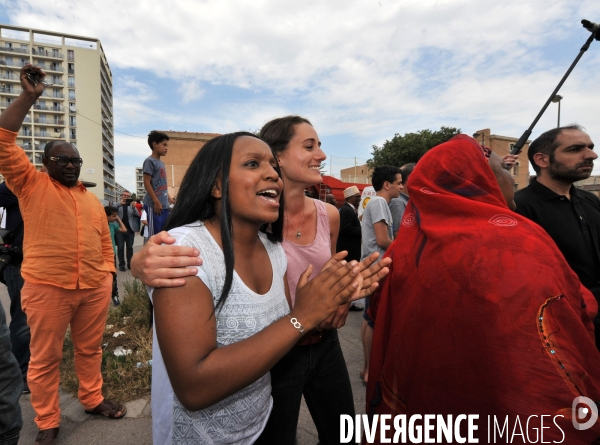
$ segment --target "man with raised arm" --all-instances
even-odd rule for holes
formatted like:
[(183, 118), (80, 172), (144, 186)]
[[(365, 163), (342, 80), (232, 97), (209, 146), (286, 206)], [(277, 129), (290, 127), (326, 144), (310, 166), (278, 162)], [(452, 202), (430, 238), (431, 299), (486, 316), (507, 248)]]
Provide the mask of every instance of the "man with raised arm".
[(40, 68), (27, 65), (19, 73), (23, 92), (0, 116), (0, 173), (4, 176), (8, 186), (18, 198), (24, 223), (23, 260), (21, 272), (25, 282), (21, 293), (22, 303), (31, 331), (31, 357), (28, 373), (28, 381), (31, 393), (31, 403), (36, 413), (35, 421), (39, 429), (35, 445), (48, 445), (54, 443), (59, 431), (60, 419), (59, 396), (59, 366), (62, 356), (63, 341), (69, 324), (75, 351), (75, 366), (79, 384), (78, 397), (87, 413), (104, 415), (109, 418), (122, 418), (126, 411), (124, 406), (104, 399), (102, 393), (103, 380), (100, 370), (102, 355), (101, 345), (110, 299), (114, 269), (112, 244), (105, 212), (99, 200), (78, 181), (82, 160), (75, 146), (63, 141), (53, 141), (45, 146), (43, 159), (48, 175), (37, 171), (23, 150), (15, 144), (17, 134), (27, 113), (44, 90), (44, 84), (28, 80), (37, 77), (42, 79), (45, 75)]

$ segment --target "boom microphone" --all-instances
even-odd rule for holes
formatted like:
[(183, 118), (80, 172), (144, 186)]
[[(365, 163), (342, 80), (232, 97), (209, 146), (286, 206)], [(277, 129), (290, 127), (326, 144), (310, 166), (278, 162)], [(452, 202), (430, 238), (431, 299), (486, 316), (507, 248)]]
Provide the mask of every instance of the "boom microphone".
[(597, 32), (600, 27), (600, 25), (597, 24), (588, 20), (582, 19), (584, 20), (581, 20), (582, 25), (589, 31), (592, 32)]
[(594, 39), (600, 41), (600, 25), (585, 19), (580, 21), (584, 27), (584, 28), (592, 33), (582, 47), (579, 53), (571, 65), (538, 114), (528, 129), (523, 134), (511, 150), (510, 154), (514, 155), (519, 153), (532, 133), (533, 129), (551, 102), (554, 97), (558, 92), (580, 59), (590, 46)]

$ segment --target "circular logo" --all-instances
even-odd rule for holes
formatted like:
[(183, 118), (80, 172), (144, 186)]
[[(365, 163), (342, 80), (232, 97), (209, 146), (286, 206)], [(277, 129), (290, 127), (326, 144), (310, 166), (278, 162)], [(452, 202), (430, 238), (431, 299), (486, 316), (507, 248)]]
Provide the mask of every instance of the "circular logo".
[(365, 199), (363, 201), (362, 205), (363, 209), (365, 209), (367, 205), (371, 198), (369, 197), (365, 197)]
[(416, 223), (416, 219), (414, 214), (412, 213), (406, 213), (403, 218), (402, 221), (402, 225), (406, 227), (410, 227), (414, 225)]
[(517, 221), (514, 217), (507, 215), (503, 214), (499, 214), (492, 217), (489, 221), (489, 223), (490, 223), (497, 226), (508, 227), (516, 226), (517, 225)]

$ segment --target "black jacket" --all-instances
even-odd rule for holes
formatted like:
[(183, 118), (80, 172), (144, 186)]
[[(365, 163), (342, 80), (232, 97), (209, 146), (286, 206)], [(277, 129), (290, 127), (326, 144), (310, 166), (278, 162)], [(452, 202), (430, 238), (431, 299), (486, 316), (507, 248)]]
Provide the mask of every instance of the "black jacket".
[(336, 252), (347, 250), (348, 254), (345, 260), (355, 260), (360, 261), (361, 255), (361, 246), (362, 242), (361, 237), (361, 224), (353, 207), (350, 204), (346, 203), (339, 209), (340, 217), (340, 228), (336, 246)]

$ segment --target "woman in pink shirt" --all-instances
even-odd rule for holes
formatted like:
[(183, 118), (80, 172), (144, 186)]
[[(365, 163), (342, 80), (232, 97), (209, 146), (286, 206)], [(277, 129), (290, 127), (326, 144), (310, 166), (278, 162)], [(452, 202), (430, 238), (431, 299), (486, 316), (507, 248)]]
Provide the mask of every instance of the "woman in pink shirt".
[[(312, 331), (275, 365), (271, 372), (273, 410), (267, 426), (256, 443), (290, 445), (294, 444), (302, 394), (305, 399), (318, 432), (320, 444), (325, 445), (339, 443), (339, 420), (341, 414), (354, 415), (354, 406), (351, 385), (336, 330), (344, 325), (349, 305), (345, 305), (328, 320)], [(334, 206), (306, 197), (304, 191), (308, 187), (321, 182), (320, 165), (326, 159), (317, 133), (308, 120), (298, 116), (288, 116), (270, 121), (261, 129), (260, 136), (271, 148), (280, 167), (284, 186), (285, 208), (282, 244), (288, 261), (287, 278), (293, 308), (297, 283), (301, 274), (312, 264), (316, 276), (334, 254), (339, 226), (339, 213)], [(192, 261), (184, 255), (192, 254), (179, 247), (177, 253), (166, 246), (153, 246), (154, 242), (171, 242), (165, 237), (157, 238), (153, 237), (141, 253), (137, 254), (132, 261), (132, 274), (147, 284), (155, 287), (180, 285), (180, 278), (191, 273), (175, 267), (197, 265), (202, 261), (198, 257)], [(366, 295), (376, 288), (368, 278), (380, 268), (386, 274), (390, 259), (383, 259), (370, 271), (364, 271), (365, 285), (362, 294)], [(337, 254), (335, 258), (339, 260), (343, 255)]]

